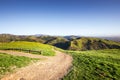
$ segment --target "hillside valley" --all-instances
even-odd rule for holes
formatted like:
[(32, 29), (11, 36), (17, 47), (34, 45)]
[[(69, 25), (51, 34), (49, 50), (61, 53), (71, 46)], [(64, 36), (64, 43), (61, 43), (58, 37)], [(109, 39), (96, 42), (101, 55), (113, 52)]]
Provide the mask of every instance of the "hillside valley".
[[(38, 36), (32, 35), (27, 36), (25, 35), (20, 36), (16, 35), (6, 34), (1, 34), (0, 37), (0, 78), (3, 80), (17, 80), (19, 79), (36, 80), (40, 79), (45, 80), (60, 80), (58, 79), (67, 80), (115, 80), (119, 80), (120, 78), (120, 42), (99, 38), (87, 37), (67, 36), (56, 36), (42, 35)], [(10, 68), (13, 67), (15, 68)], [(31, 75), (33, 76), (28, 76)]]
[(109, 40), (101, 38), (87, 37), (82, 37), (71, 35), (73, 36), (58, 36), (42, 35), (20, 35), (22, 36), (7, 34), (0, 34), (0, 42), (4, 42), (19, 41), (24, 41), (37, 42), (45, 44), (47, 44), (58, 47), (59, 48), (66, 50), (92, 50), (107, 49), (120, 49), (120, 42)]

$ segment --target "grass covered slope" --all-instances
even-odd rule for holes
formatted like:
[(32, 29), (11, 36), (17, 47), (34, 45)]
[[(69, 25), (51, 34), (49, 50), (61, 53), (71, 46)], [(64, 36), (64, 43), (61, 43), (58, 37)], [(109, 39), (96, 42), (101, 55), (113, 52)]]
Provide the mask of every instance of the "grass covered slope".
[(0, 53), (0, 77), (1, 79), (2, 75), (7, 74), (5, 73), (10, 72), (17, 68), (19, 68), (27, 65), (32, 61), (37, 59), (28, 58), (28, 57), (14, 56), (8, 54), (2, 53)]
[(95, 50), (89, 51), (79, 51), (81, 52), (75, 51), (69, 51), (67, 52), (73, 56), (73, 66), (72, 71), (62, 80), (120, 80), (120, 50), (114, 49), (109, 50), (109, 49), (107, 50), (101, 50), (93, 51)]
[(17, 41), (25, 41), (34, 42), (38, 42), (42, 43), (47, 44), (58, 47), (59, 48), (67, 50), (92, 50), (107, 49), (120, 49), (120, 42), (110, 41), (112, 40), (107, 40), (100, 38), (87, 37), (73, 36), (75, 35), (67, 36), (57, 36), (41, 35), (31, 35), (27, 36), (25, 35), (17, 36), (19, 35), (4, 34), (0, 34), (0, 42), (4, 42), (4, 43), (8, 42)]
[(95, 38), (89, 38), (81, 37), (83, 38), (76, 39), (72, 41), (70, 41), (70, 44), (68, 49), (71, 50), (93, 50), (106, 49), (120, 49), (120, 42), (117, 42), (103, 39)]
[(18, 41), (14, 42), (4, 43), (0, 44), (0, 49), (3, 50), (17, 50), (24, 51), (37, 54), (47, 55), (48, 56), (56, 54), (55, 53), (52, 49), (53, 47), (52, 46), (40, 43), (34, 42), (21, 41)]

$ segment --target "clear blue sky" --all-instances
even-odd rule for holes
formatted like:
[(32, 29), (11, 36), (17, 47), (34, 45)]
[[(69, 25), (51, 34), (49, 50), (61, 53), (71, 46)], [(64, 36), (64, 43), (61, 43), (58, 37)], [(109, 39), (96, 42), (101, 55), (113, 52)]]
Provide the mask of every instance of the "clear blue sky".
[(0, 33), (6, 33), (22, 35), (25, 34), (25, 35), (36, 34), (40, 34), (59, 35), (73, 35), (92, 36), (101, 36), (116, 35), (120, 35), (120, 0), (0, 0)]

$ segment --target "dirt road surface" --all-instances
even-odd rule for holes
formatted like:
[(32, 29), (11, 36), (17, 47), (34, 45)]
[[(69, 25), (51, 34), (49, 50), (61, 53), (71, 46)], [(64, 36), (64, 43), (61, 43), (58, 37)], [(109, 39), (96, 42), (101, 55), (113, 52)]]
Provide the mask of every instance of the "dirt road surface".
[(69, 69), (72, 65), (72, 58), (71, 56), (61, 52), (57, 51), (55, 51), (56, 53), (56, 55), (51, 57), (38, 55), (26, 53), (20, 52), (6, 51), (0, 50), (0, 52), (6, 53), (17, 56), (24, 56), (34, 58), (44, 58), (44, 60), (41, 60), (28, 66), (18, 69), (16, 72), (8, 75), (6, 75), (0, 80), (59, 80), (65, 76), (63, 75), (66, 75)]

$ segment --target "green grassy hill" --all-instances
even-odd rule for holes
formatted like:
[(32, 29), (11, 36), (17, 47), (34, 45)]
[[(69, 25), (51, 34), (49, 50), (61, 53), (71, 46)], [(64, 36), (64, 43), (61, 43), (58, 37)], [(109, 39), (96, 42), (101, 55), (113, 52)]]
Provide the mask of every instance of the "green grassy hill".
[(53, 46), (52, 46), (45, 44), (34, 42), (20, 41), (15, 41), (17, 42), (12, 42), (4, 43), (0, 44), (0, 49), (3, 50), (15, 50), (28, 52), (36, 54), (48, 55), (46, 56), (50, 55), (54, 55), (55, 54), (53, 50), (52, 51)]
[(73, 59), (73, 66), (71, 70), (67, 76), (65, 76), (63, 80), (120, 80), (120, 50), (116, 49), (109, 49), (107, 50), (100, 50), (94, 51), (96, 50), (86, 51), (67, 51), (68, 54), (72, 55)]
[(81, 37), (83, 38), (76, 39), (72, 41), (70, 41), (69, 48), (67, 49), (72, 50), (93, 50), (106, 49), (120, 49), (120, 42), (117, 42), (103, 39), (95, 38), (89, 38)]
[(58, 47), (59, 48), (61, 48), (67, 50), (92, 50), (107, 49), (120, 49), (120, 42), (110, 41), (112, 40), (107, 40), (99, 38), (84, 37), (72, 36), (51, 36), (45, 35), (39, 36), (31, 35), (27, 36), (23, 35), (20, 36), (16, 35), (4, 34), (0, 34), (0, 42), (7, 42), (18, 41), (22, 41), (37, 42), (47, 44)]

